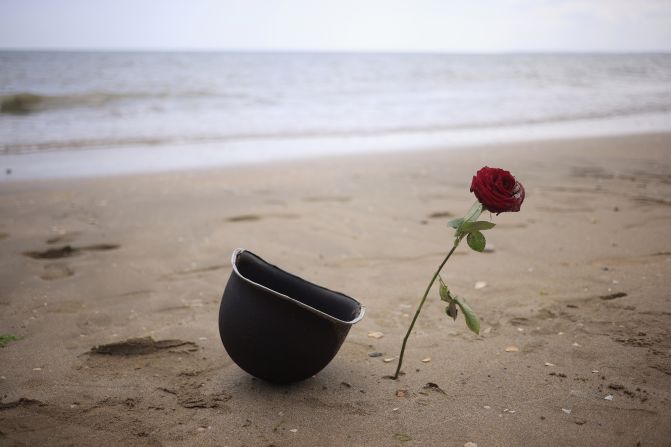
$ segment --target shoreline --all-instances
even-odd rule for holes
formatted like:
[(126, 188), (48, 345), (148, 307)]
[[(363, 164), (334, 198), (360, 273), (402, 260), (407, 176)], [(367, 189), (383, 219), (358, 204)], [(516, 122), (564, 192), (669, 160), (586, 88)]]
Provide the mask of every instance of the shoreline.
[[(218, 142), (209, 143), (66, 150), (0, 155), (0, 183), (30, 180), (148, 174), (152, 173), (211, 169), (292, 161), (312, 160), (333, 157), (432, 151), (461, 151), (493, 146), (551, 141), (567, 141), (583, 139), (621, 137), (671, 132), (671, 114), (656, 114), (605, 119), (557, 122), (527, 126), (441, 131), (422, 133), (411, 132), (369, 137), (355, 137), (293, 138), (274, 140), (246, 140), (226, 143)], [(313, 149), (317, 146), (321, 148), (319, 154)]]

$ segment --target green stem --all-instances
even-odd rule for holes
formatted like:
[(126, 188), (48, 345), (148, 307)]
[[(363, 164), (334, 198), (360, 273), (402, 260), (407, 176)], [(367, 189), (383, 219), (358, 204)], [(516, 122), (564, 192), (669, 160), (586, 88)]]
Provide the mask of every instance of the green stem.
[(398, 378), (402, 364), (407, 341), (424, 304), (431, 288), (441, 271), (447, 261), (456, 249), (462, 238), (456, 238), (453, 246), (440, 265), (429, 283), (412, 320), (407, 332), (404, 337), (396, 371), (393, 377), (394, 381)]

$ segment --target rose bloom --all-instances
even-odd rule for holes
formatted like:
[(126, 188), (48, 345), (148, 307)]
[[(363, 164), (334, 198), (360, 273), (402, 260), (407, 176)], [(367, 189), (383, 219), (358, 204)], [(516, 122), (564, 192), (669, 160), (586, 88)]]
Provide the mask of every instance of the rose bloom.
[(470, 191), (474, 193), (476, 197), (486, 210), (498, 214), (504, 212), (515, 212), (519, 211), (525, 197), (525, 191), (523, 186), (515, 178), (510, 172), (499, 168), (491, 168), (485, 166), (476, 173), (472, 180)]

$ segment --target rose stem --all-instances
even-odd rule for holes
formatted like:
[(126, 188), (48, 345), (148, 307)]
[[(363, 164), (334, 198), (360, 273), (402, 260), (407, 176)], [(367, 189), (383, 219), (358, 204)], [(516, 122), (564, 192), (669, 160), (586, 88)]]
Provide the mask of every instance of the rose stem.
[(431, 288), (445, 264), (456, 249), (462, 238), (456, 238), (453, 246), (440, 265), (429, 283), (412, 320), (407, 332), (404, 337), (396, 371), (393, 377), (394, 381), (397, 379), (402, 365), (404, 353), (408, 339), (416, 321), (425, 302)]

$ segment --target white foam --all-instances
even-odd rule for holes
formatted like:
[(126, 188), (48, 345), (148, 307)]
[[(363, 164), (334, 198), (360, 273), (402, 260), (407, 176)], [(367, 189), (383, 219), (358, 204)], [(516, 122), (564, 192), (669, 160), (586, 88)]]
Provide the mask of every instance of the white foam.
[[(175, 144), (159, 146), (129, 146), (90, 150), (52, 151), (0, 156), (0, 182), (20, 180), (104, 176), (198, 169), (264, 163), (283, 160), (304, 159), (328, 156), (361, 153), (378, 153), (427, 149), (449, 149), (522, 141), (634, 134), (671, 131), (671, 114), (650, 114), (637, 116), (538, 124), (531, 125), (419, 133), (415, 132), (371, 136), (343, 137), (318, 137), (287, 139), (247, 139), (236, 141), (209, 143)], [(12, 169), (10, 175), (2, 174), (8, 169)]]

